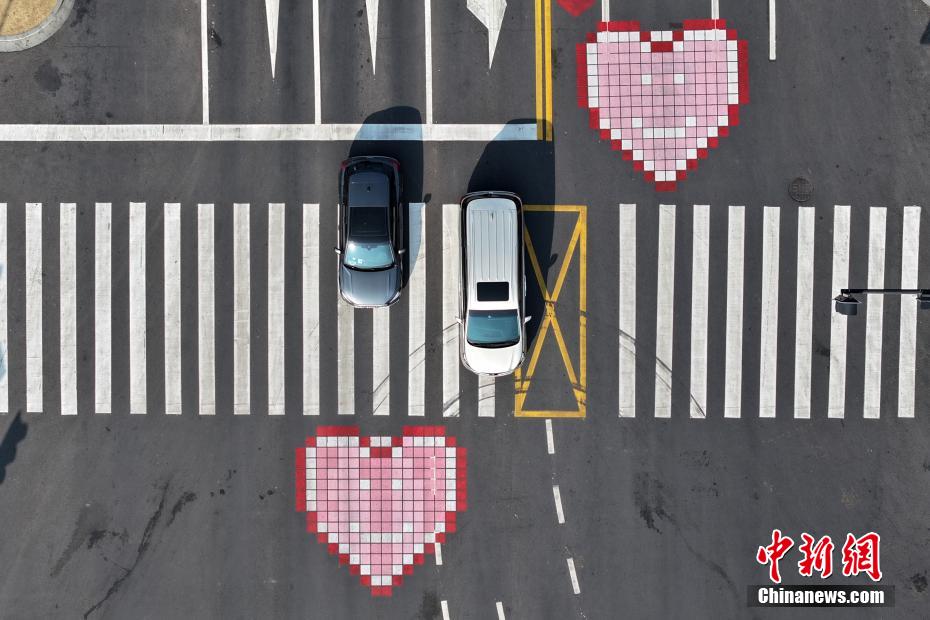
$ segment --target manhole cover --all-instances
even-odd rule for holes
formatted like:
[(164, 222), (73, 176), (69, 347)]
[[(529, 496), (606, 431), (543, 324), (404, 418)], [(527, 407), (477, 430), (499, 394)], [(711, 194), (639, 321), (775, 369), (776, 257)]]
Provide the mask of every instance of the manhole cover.
[(795, 202), (804, 203), (810, 199), (812, 192), (812, 184), (808, 179), (801, 177), (797, 177), (789, 184), (789, 195)]

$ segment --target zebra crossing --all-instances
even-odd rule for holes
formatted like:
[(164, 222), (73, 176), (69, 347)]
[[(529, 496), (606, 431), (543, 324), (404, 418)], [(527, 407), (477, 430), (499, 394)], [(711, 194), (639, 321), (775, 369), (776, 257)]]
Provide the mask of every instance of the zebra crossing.
[[(458, 204), (409, 205), (409, 276), (402, 302), (388, 309), (356, 310), (341, 302), (323, 250), (331, 216), (320, 203), (92, 203), (28, 203), (0, 206), (0, 412), (79, 414), (425, 416), (456, 417), (464, 413), (486, 419), (514, 409), (508, 378), (473, 378), (460, 367), (458, 337)], [(591, 215), (617, 222), (616, 370), (617, 400), (613, 409), (622, 418), (836, 418), (914, 417), (918, 370), (918, 318), (916, 304), (902, 298), (898, 312), (889, 312), (881, 297), (868, 299), (863, 317), (852, 319), (833, 313), (829, 298), (857, 278), (871, 287), (917, 288), (920, 279), (921, 207), (640, 205), (623, 203)], [(637, 237), (655, 222), (656, 247), (637, 247)], [(636, 307), (644, 288), (655, 285), (655, 307)], [(688, 385), (687, 406), (673, 399), (673, 385)], [(654, 319), (655, 346), (636, 337)], [(675, 290), (676, 275), (687, 269), (690, 290)], [(860, 381), (861, 403), (848, 400), (854, 382)], [(788, 355), (776, 353), (788, 334), (794, 339)], [(592, 364), (592, 381), (613, 380)], [(589, 408), (589, 415), (607, 415), (600, 401)], [(762, 320), (751, 320), (753, 303), (762, 305)], [(686, 338), (687, 359), (672, 359)], [(895, 377), (889, 377), (888, 357), (896, 358)], [(760, 291), (758, 303), (750, 300), (746, 291)], [(427, 222), (440, 235), (427, 239)], [(593, 275), (602, 287), (606, 271)], [(757, 353), (758, 366), (745, 363)]]
[[(831, 298), (854, 279), (871, 288), (917, 288), (919, 277), (926, 279), (928, 270), (919, 271), (921, 206), (858, 208), (858, 214), (867, 213), (867, 232), (852, 245), (851, 206), (785, 208), (767, 205), (757, 209), (736, 204), (715, 212), (726, 217), (726, 238), (711, 247), (710, 205), (658, 205), (658, 247), (649, 249), (648, 266), (636, 264), (637, 204), (619, 204), (618, 414), (630, 418), (642, 413), (636, 411), (637, 368), (653, 351), (637, 343), (637, 320), (655, 321), (654, 402), (650, 416), (668, 419), (674, 382), (688, 383), (690, 418), (775, 418), (781, 373), (792, 375), (793, 393), (781, 395), (791, 406), (793, 418), (808, 419), (812, 417), (814, 342), (828, 342), (828, 381), (825, 417), (879, 419), (884, 404), (888, 416), (889, 402), (896, 403), (896, 417), (914, 418), (918, 331), (917, 305), (913, 299), (901, 298), (899, 316), (885, 316), (882, 296), (868, 298), (863, 340), (855, 337), (849, 318), (833, 312)], [(644, 270), (656, 274), (656, 306), (638, 317), (634, 300), (642, 285), (636, 275)], [(691, 264), (676, 265), (676, 221), (692, 219)], [(712, 335), (708, 322), (711, 298), (725, 315), (725, 329), (712, 333), (724, 342), (722, 355), (710, 358), (707, 344)], [(674, 296), (690, 293), (690, 328), (685, 335), (673, 330)], [(708, 411), (708, 367), (723, 365), (722, 406)], [(685, 336), (691, 351), (686, 377), (673, 377), (673, 340)], [(724, 302), (710, 291), (711, 256), (725, 256)], [(832, 233), (830, 272), (815, 270), (815, 253), (828, 251), (814, 240)], [(847, 368), (862, 368), (862, 404), (854, 407), (846, 400), (854, 381)], [(753, 322), (745, 315), (752, 302), (744, 293), (751, 283), (760, 291), (761, 320)], [(690, 269), (691, 291), (675, 291), (674, 275), (677, 268)], [(884, 349), (897, 356), (897, 378), (883, 375)], [(793, 332), (792, 356), (777, 355), (782, 332)], [(745, 375), (745, 356), (750, 350), (758, 354), (758, 374)], [(750, 281), (749, 255), (761, 262), (760, 283)], [(889, 239), (889, 212), (901, 223), (900, 238)], [(758, 408), (748, 412), (744, 407), (746, 389), (757, 395)], [(761, 219), (761, 236), (748, 237), (749, 218)], [(867, 256), (866, 272), (852, 268), (852, 256)], [(814, 333), (815, 317), (830, 324), (826, 334)], [(794, 307), (787, 307), (779, 297), (794, 288)], [(784, 257), (794, 273), (785, 273), (782, 257), (787, 249), (796, 256)], [(822, 281), (831, 287), (822, 286), (815, 301), (814, 292)], [(898, 248), (896, 258), (886, 251), (891, 247)], [(796, 238), (782, 231), (796, 229)]]
[[(26, 412), (56, 411), (65, 416), (79, 413), (79, 380), (82, 365), (92, 368), (92, 406), (85, 413), (114, 414), (114, 392), (128, 391), (128, 414), (165, 413), (210, 416), (226, 412), (218, 410), (218, 391), (231, 392), (231, 415), (300, 413), (309, 416), (321, 415), (321, 394), (331, 376), (320, 374), (324, 366), (335, 365), (335, 414), (349, 416), (357, 414), (357, 338), (370, 338), (371, 415), (391, 415), (391, 389), (405, 388), (408, 416), (426, 416), (426, 368), (431, 361), (426, 322), (427, 304), (435, 302), (426, 290), (426, 204), (410, 204), (410, 272), (403, 305), (407, 310), (407, 367), (398, 373), (391, 363), (391, 349), (402, 345), (391, 333), (391, 309), (356, 310), (337, 299), (336, 282), (321, 268), (321, 204), (301, 203), (299, 248), (286, 243), (285, 203), (227, 205), (131, 202), (126, 205), (126, 239), (115, 238), (115, 204), (98, 201), (83, 218), (93, 222), (91, 249), (79, 248), (77, 203), (44, 204), (36, 202), (23, 204), (21, 242), (25, 267), (23, 309), (25, 355), (15, 355), (10, 336), (18, 327), (7, 322), (10, 286), (15, 277), (5, 268), (0, 279), (0, 344), (4, 356), (0, 386), (0, 413), (10, 412), (10, 376), (23, 369), (25, 377), (22, 387)], [(442, 222), (442, 329), (435, 339), (441, 342), (443, 417), (459, 416), (458, 301), (458, 204), (446, 204), (436, 213)], [(300, 255), (300, 339), (296, 342), (286, 330), (286, 253)], [(293, 412), (287, 409), (286, 350), (300, 348), (300, 406)], [(337, 349), (333, 360), (321, 348), (321, 293), (332, 299)], [(479, 417), (495, 416), (495, 380), (480, 380), (476, 393)], [(267, 213), (267, 254), (257, 266), (253, 220), (257, 208)], [(253, 393), (255, 346), (264, 346), (266, 398), (257, 403)], [(0, 203), (0, 262), (17, 264), (9, 239), (7, 203)], [(184, 258), (182, 209), (194, 209), (195, 256)], [(157, 411), (151, 408), (153, 349), (164, 364)], [(231, 290), (231, 339), (225, 343), (218, 327), (225, 291)], [(218, 223), (224, 216), (232, 225), (232, 251), (220, 257)], [(93, 263), (91, 296), (78, 286), (78, 264)], [(128, 355), (120, 360), (114, 326), (127, 323)], [(48, 309), (57, 306), (60, 343), (49, 342)], [(266, 305), (261, 344), (255, 337), (258, 318), (252, 315), (257, 297)], [(81, 320), (77, 300), (80, 293), (92, 298), (92, 322)], [(371, 334), (356, 335), (356, 321), (363, 312), (371, 316)], [(232, 371), (225, 382), (219, 372), (218, 355), (231, 355)], [(184, 398), (184, 376), (192, 371), (196, 376), (195, 398)], [(145, 279), (158, 259), (157, 245), (163, 256), (162, 277), (156, 282)], [(79, 355), (78, 336), (83, 329), (92, 341), (90, 355)], [(163, 331), (155, 343), (147, 313), (158, 314)], [(51, 240), (57, 243), (58, 267), (47, 273)], [(181, 301), (193, 287), (196, 313), (186, 313)], [(48, 373), (47, 355), (55, 348), (59, 361), (57, 372)], [(116, 370), (124, 363), (128, 376), (124, 386), (115, 385)], [(57, 231), (43, 230), (43, 222), (57, 212)], [(252, 280), (257, 268), (265, 272), (261, 291)], [(124, 265), (117, 264), (117, 246), (125, 249)], [(122, 288), (128, 303), (123, 308), (115, 299)], [(187, 359), (192, 344), (184, 339), (196, 340), (194, 360)], [(153, 217), (161, 222), (160, 230), (148, 230)]]

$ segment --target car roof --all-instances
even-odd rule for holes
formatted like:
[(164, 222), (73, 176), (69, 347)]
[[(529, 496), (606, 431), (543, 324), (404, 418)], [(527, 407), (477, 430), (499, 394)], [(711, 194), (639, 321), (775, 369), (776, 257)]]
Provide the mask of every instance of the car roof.
[[(465, 211), (465, 230), (468, 310), (485, 310), (518, 309), (521, 294), (519, 275), (520, 244), (518, 225), (519, 220), (517, 206), (511, 199), (496, 197), (476, 198), (466, 204)], [(502, 301), (478, 300), (478, 283), (506, 282), (509, 287), (509, 299)]]
[(388, 207), (391, 198), (390, 181), (388, 176), (381, 171), (373, 170), (363, 170), (351, 174), (348, 181), (348, 193), (347, 202), (349, 207), (366, 206), (375, 206)]

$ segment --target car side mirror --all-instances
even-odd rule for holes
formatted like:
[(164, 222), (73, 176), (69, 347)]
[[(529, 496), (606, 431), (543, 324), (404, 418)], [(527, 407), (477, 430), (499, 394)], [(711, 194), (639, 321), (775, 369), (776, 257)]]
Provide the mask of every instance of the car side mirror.
[(406, 253), (406, 248), (403, 248), (398, 250), (398, 254), (402, 255)]
[(333, 247), (334, 251), (337, 255), (342, 253), (342, 250), (338, 247)]
[(461, 317), (457, 316), (455, 318), (456, 323), (461, 324), (462, 324), (462, 320)]
[(533, 316), (526, 316), (524, 319), (524, 324), (528, 324), (531, 321), (532, 317)]

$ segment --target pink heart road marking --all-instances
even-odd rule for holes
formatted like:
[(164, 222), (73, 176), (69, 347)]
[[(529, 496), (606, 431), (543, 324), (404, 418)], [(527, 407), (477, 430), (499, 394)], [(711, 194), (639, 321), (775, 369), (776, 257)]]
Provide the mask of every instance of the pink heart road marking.
[(425, 555), (435, 553), (435, 544), (445, 542), (445, 536), (456, 531), (456, 513), (466, 510), (466, 450), (456, 445), (455, 437), (446, 437), (444, 427), (405, 426), (401, 437), (381, 436), (361, 437), (357, 426), (320, 426), (315, 437), (307, 438), (305, 446), (296, 450), (296, 509), (307, 514), (307, 529), (337, 557), (340, 565), (348, 565), (350, 573), (359, 576), (362, 584), (371, 588), (372, 596), (390, 596), (393, 587), (402, 585), (403, 576), (412, 574), (414, 565), (423, 564)]
[(637, 21), (599, 22), (597, 33), (588, 33), (587, 41), (576, 48), (578, 75), (577, 82), (579, 106), (589, 109), (590, 124), (616, 150), (661, 191), (673, 191), (710, 149), (718, 146), (718, 138), (728, 135), (730, 127), (739, 125), (739, 105), (748, 102), (748, 48), (746, 40), (738, 40), (735, 29), (726, 29), (724, 20), (685, 20), (682, 31), (641, 31)]

